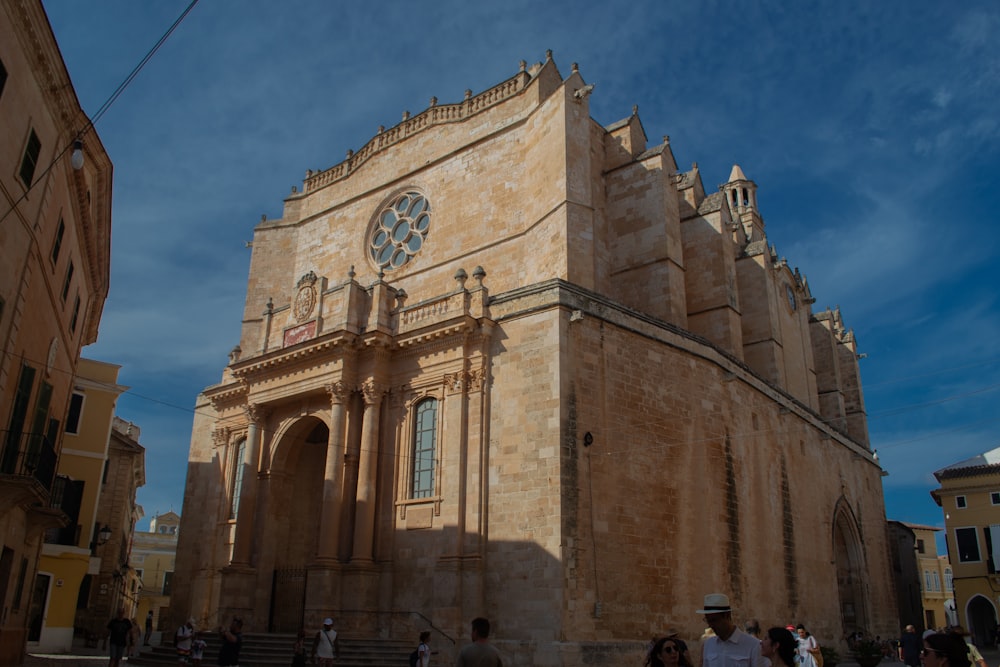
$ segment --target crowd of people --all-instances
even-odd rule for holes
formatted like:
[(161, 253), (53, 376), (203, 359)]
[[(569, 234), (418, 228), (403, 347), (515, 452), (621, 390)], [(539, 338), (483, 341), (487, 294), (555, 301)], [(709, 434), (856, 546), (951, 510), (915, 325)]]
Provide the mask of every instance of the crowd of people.
[[(703, 616), (707, 627), (700, 640), (701, 667), (824, 667), (824, 658), (819, 643), (803, 624), (770, 627), (764, 632), (757, 620), (746, 621), (742, 630), (735, 624), (729, 598), (725, 594), (713, 593), (705, 596), (703, 608), (694, 612)], [(846, 637), (848, 645), (855, 652), (865, 645), (878, 647), (889, 660), (898, 659), (909, 667), (989, 667), (965, 630), (959, 626), (927, 630), (920, 636), (913, 625), (907, 625), (899, 641), (868, 638), (859, 632)], [(340, 657), (340, 642), (331, 617), (327, 617), (309, 641), (305, 630), (299, 632), (292, 648), (292, 667), (304, 667), (307, 663), (321, 667), (332, 667)], [(695, 667), (690, 650), (677, 629), (672, 627), (651, 639), (646, 650), (644, 667)], [(455, 667), (502, 667), (501, 653), (489, 642), (490, 621), (480, 616), (471, 622), (471, 642), (460, 650)], [(125, 617), (121, 608), (107, 626), (110, 646), (110, 667), (118, 667), (122, 658), (138, 646), (139, 624)], [(174, 633), (173, 642), (180, 665), (200, 666), (206, 644), (192, 617)], [(228, 667), (238, 666), (242, 641), (242, 620), (234, 618), (229, 627), (217, 629), (222, 642), (218, 653), (217, 666)], [(431, 656), (437, 653), (430, 648), (431, 632), (420, 632), (418, 645), (409, 658), (410, 667), (430, 667)], [(146, 620), (145, 644), (149, 643), (153, 620), (151, 611)]]
[[(824, 658), (819, 643), (803, 624), (771, 627), (762, 633), (758, 620), (747, 621), (742, 631), (735, 625), (728, 595), (714, 593), (705, 596), (704, 608), (695, 612), (704, 616), (707, 627), (701, 638), (701, 667), (824, 667)], [(989, 667), (965, 630), (959, 626), (928, 630), (921, 635), (909, 624), (898, 642), (871, 639), (858, 632), (846, 638), (850, 649), (855, 650), (866, 644), (882, 650), (885, 657), (902, 661), (909, 667)], [(647, 648), (645, 667), (693, 667), (689, 649), (675, 628), (667, 628), (663, 634), (652, 638)]]

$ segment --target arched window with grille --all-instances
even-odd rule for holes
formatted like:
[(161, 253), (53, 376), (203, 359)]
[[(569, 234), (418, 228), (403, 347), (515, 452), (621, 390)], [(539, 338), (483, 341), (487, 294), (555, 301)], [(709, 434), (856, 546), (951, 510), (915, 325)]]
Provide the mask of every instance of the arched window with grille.
[(414, 413), (415, 418), (413, 444), (411, 498), (427, 498), (434, 495), (434, 481), (436, 450), (436, 440), (438, 401), (432, 397), (417, 403)]
[(244, 464), (246, 445), (246, 439), (242, 438), (234, 448), (231, 466), (230, 482), (231, 486), (230, 492), (231, 502), (229, 516), (229, 520), (236, 520), (238, 514), (241, 490), (243, 481), (245, 465)]

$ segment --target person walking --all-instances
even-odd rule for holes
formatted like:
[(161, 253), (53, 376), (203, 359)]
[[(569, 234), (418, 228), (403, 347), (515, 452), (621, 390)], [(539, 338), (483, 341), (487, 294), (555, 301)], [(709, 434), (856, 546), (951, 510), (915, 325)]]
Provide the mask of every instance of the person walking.
[(898, 650), (898, 658), (909, 667), (919, 667), (920, 663), (920, 652), (922, 648), (922, 641), (915, 628), (912, 624), (907, 624), (900, 639)]
[(648, 667), (693, 667), (687, 659), (679, 641), (675, 638), (668, 636), (664, 636), (657, 640), (648, 652), (645, 664)]
[(711, 593), (704, 597), (704, 608), (695, 612), (704, 615), (706, 623), (715, 635), (704, 639), (702, 649), (702, 667), (762, 667), (760, 642), (737, 628), (732, 619), (732, 610), (728, 596), (720, 593)]
[(816, 640), (807, 630), (804, 625), (800, 623), (796, 628), (796, 632), (798, 636), (798, 657), (797, 661), (801, 667), (818, 667), (814, 653), (818, 651), (818, 644)]
[(339, 646), (338, 633), (332, 629), (333, 619), (328, 617), (323, 622), (323, 626), (315, 635), (312, 647), (311, 653), (314, 663), (320, 667), (333, 667), (333, 661), (340, 658), (340, 650)]
[(787, 628), (779, 627), (771, 627), (761, 639), (761, 657), (768, 660), (773, 667), (794, 667), (797, 653), (797, 639)]
[(242, 629), (243, 623), (241, 619), (234, 617), (228, 630), (224, 630), (220, 627), (220, 632), (222, 643), (218, 653), (217, 664), (221, 667), (238, 667), (240, 659), (240, 654), (242, 642)]
[(118, 667), (125, 652), (132, 626), (132, 622), (125, 617), (125, 612), (124, 608), (119, 608), (116, 617), (110, 620), (107, 626), (109, 634), (109, 667)]
[(154, 615), (151, 609), (147, 614), (145, 620), (145, 631), (144, 638), (143, 642), (145, 646), (150, 646), (150, 640), (153, 629), (153, 621)]
[(459, 654), (456, 667), (502, 667), (502, 660), (496, 648), (489, 643), (490, 623), (488, 619), (481, 617), (476, 617), (471, 624), (471, 633), (472, 643), (462, 648)]
[(429, 644), (431, 633), (425, 630), (420, 633), (419, 638), (419, 644), (417, 650), (417, 667), (429, 667), (430, 662), (431, 650)]
[(970, 634), (965, 630), (963, 626), (956, 625), (951, 628), (950, 633), (962, 640), (966, 646), (970, 661), (974, 667), (987, 667), (987, 663), (981, 653), (972, 641)]

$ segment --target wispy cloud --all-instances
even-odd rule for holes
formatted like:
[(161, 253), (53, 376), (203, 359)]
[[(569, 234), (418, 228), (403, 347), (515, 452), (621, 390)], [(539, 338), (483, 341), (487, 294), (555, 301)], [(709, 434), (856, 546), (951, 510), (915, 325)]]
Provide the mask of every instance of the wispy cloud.
[[(115, 164), (112, 286), (98, 343), (84, 353), (123, 364), (122, 380), (136, 389), (121, 399), (122, 415), (140, 423), (155, 471), (139, 499), (157, 509), (180, 508), (191, 413), (162, 403), (189, 407), (200, 388), (217, 380), (239, 335), (249, 258), (245, 245), (262, 214), (279, 218), (283, 199), (309, 169), (327, 168), (367, 141), (380, 125), (393, 126), (405, 110), (417, 113), (434, 94), (443, 102), (459, 101), (465, 89), (482, 90), (515, 73), (518, 60), (541, 61), (550, 47), (564, 76), (576, 60), (585, 79), (598, 85), (589, 102), (594, 119), (606, 125), (628, 115), (636, 103), (651, 144), (667, 133), (682, 169), (697, 161), (709, 190), (724, 180), (735, 161), (758, 183), (770, 241), (809, 278), (818, 308), (838, 304), (861, 340), (864, 378), (871, 383), (955, 366), (962, 371), (867, 394), (872, 414), (982, 386), (981, 369), (964, 368), (973, 361), (998, 357), (997, 255), (994, 175), (1000, 171), (1000, 54), (993, 43), (1000, 28), (1000, 9), (984, 1), (947, 6), (919, 0), (904, 12), (889, 4), (807, 3), (636, 2), (614, 6), (593, 2), (437, 2), (415, 11), (400, 0), (333, 5), (311, 0), (201, 3), (97, 126)], [(111, 0), (97, 5), (51, 0), (44, 2), (82, 103), (94, 111), (187, 4), (180, 0), (148, 4)], [(872, 419), (873, 442), (913, 441), (882, 452), (890, 507), (920, 506), (924, 523), (933, 523), (935, 507), (926, 508), (929, 471), (997, 444), (989, 426), (926, 437), (982, 418), (980, 402), (971, 398), (897, 419)]]

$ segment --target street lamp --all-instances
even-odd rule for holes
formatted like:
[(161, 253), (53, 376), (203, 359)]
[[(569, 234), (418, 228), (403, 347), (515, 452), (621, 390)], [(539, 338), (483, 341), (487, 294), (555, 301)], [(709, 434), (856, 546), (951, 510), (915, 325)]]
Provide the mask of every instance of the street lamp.
[(102, 545), (106, 544), (109, 540), (112, 532), (108, 525), (104, 525), (100, 530), (98, 534), (97, 543), (98, 545)]
[(82, 140), (78, 139), (74, 141), (73, 148), (71, 155), (71, 164), (74, 170), (79, 170), (83, 167), (84, 161), (83, 145)]

